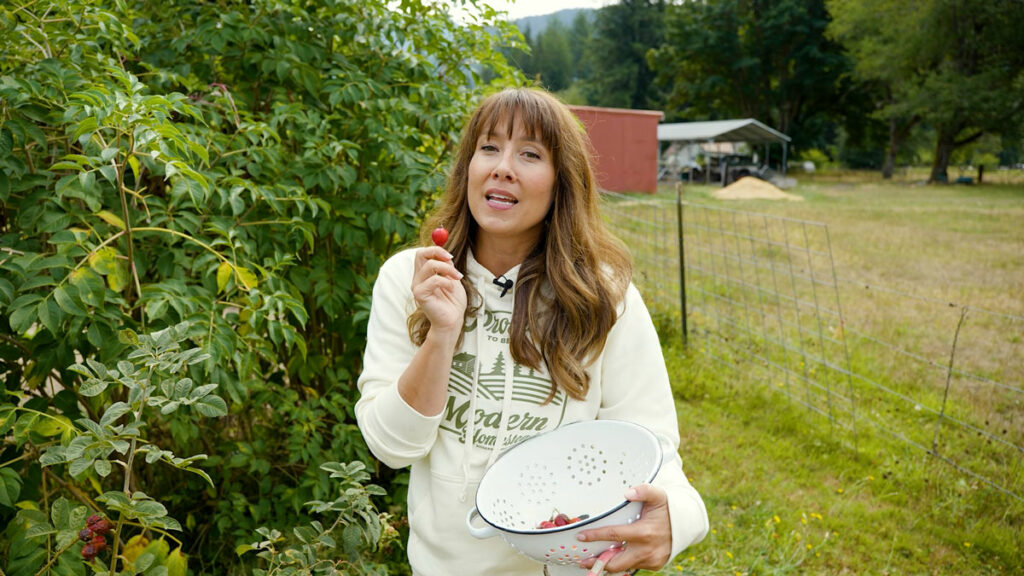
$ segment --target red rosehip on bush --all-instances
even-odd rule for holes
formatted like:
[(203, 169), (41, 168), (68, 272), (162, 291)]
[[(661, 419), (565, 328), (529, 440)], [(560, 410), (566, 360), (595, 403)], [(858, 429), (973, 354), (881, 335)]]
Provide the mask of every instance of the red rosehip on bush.
[(86, 542), (92, 539), (94, 535), (93, 531), (88, 528), (84, 528), (79, 532), (78, 536), (81, 541)]
[(84, 545), (81, 551), (82, 557), (86, 560), (90, 560), (94, 559), (98, 552), (95, 548), (93, 544), (89, 543)]
[(92, 515), (87, 521), (87, 527), (95, 533), (98, 534), (105, 534), (110, 531), (113, 527), (110, 521), (97, 515)]

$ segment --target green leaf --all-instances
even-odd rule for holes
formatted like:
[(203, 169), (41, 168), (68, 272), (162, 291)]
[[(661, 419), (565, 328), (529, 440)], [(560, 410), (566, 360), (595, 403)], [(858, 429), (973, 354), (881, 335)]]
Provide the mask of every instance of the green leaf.
[(210, 394), (202, 398), (194, 404), (195, 409), (203, 415), (209, 417), (219, 417), (228, 414), (227, 406), (224, 400), (218, 396)]
[(218, 388), (218, 384), (208, 384), (197, 387), (190, 392), (189, 398), (193, 400), (198, 400), (198, 399), (206, 396)]
[(134, 573), (144, 572), (151, 566), (152, 566), (156, 559), (155, 555), (151, 552), (142, 552), (135, 561), (133, 567)]
[(54, 164), (49, 167), (49, 171), (70, 170), (80, 171), (84, 169), (83, 167), (76, 163), (67, 161), (62, 161)]
[(117, 170), (112, 166), (109, 165), (99, 166), (98, 170), (103, 177), (113, 186), (117, 189), (118, 184), (117, 175)]
[(14, 425), (16, 418), (16, 408), (12, 405), (0, 405), (0, 437), (3, 437)]
[(69, 467), (69, 472), (73, 477), (77, 478), (93, 466), (93, 458), (81, 458), (72, 461)]
[(0, 506), (4, 506), (13, 508), (20, 493), (22, 482), (21, 478), (12, 468), (0, 468)]
[(223, 293), (232, 275), (232, 265), (227, 262), (221, 262), (218, 267), (216, 279), (217, 281), (218, 293)]
[(21, 415), (16, 421), (13, 434), (16, 442), (20, 444), (28, 440), (28, 435), (39, 417), (38, 413), (30, 412)]
[(24, 306), (19, 308), (15, 308), (8, 320), (11, 330), (17, 334), (25, 334), (38, 319), (38, 308), (35, 306)]
[(104, 413), (99, 423), (102, 426), (110, 426), (118, 419), (130, 411), (129, 405), (124, 402), (116, 402), (109, 407)]
[(122, 292), (127, 285), (129, 280), (129, 275), (127, 263), (117, 261), (112, 271), (107, 276), (108, 285), (110, 289), (116, 292)]
[(67, 450), (63, 445), (52, 445), (47, 449), (39, 459), (40, 465), (44, 467), (63, 463), (68, 461)]
[(246, 268), (242, 267), (234, 267), (240, 281), (247, 290), (250, 290), (258, 286), (258, 279), (254, 273)]
[(59, 325), (63, 319), (63, 315), (61, 309), (55, 301), (51, 299), (43, 299), (37, 307), (38, 320), (53, 334), (56, 335), (60, 334)]
[[(115, 249), (108, 246), (97, 251), (89, 256), (89, 266), (97, 273), (101, 275), (106, 275), (115, 271), (117, 259), (117, 253)], [(124, 222), (118, 219), (121, 228), (124, 229)]]
[(97, 379), (89, 379), (80, 386), (79, 393), (82, 395), (88, 397), (93, 397), (102, 393), (107, 387), (109, 383), (105, 381)]
[(63, 311), (74, 316), (85, 316), (89, 313), (77, 303), (71, 295), (68, 289), (64, 286), (59, 286), (53, 293), (54, 299)]
[(108, 163), (119, 153), (119, 149), (115, 147), (110, 147), (101, 151), (100, 156), (102, 163)]
[(188, 571), (188, 562), (183, 553), (181, 553), (181, 548), (174, 548), (167, 557), (167, 561), (163, 563), (167, 568), (167, 576), (185, 576)]
[(166, 515), (167, 511), (164, 505), (154, 500), (147, 499), (135, 501), (134, 498), (132, 507), (138, 516), (139, 517), (161, 517)]
[(140, 175), (140, 165), (138, 160), (135, 155), (129, 156), (127, 163), (132, 171), (135, 181), (138, 182)]
[(110, 474), (112, 468), (110, 462), (106, 460), (100, 459), (95, 461), (93, 466), (95, 470), (99, 476), (104, 478)]
[(2, 296), (2, 300), (0, 300), (0, 304), (5, 306), (14, 299), (14, 293), (15, 293), (13, 284), (5, 278), (0, 278), (0, 296)]
[(9, 156), (13, 150), (13, 136), (10, 130), (5, 127), (0, 129), (0, 159)]
[(190, 466), (182, 468), (182, 469), (193, 473), (205, 479), (211, 488), (215, 487), (215, 486), (210, 476), (204, 471), (200, 469)]
[(243, 544), (236, 547), (235, 551), (238, 556), (240, 556), (248, 552), (256, 549), (254, 545), (250, 544)]
[(107, 210), (102, 210), (96, 213), (96, 216), (100, 218), (107, 223), (119, 229), (124, 230), (125, 228), (125, 223), (123, 219)]
[(79, 140), (84, 135), (90, 134), (98, 128), (98, 119), (94, 116), (89, 116), (84, 119), (75, 126), (70, 137), (74, 140)]
[(69, 501), (64, 497), (60, 497), (52, 503), (50, 518), (53, 526), (59, 530), (68, 528), (71, 518), (72, 507)]
[(182, 378), (175, 383), (172, 398), (175, 399), (181, 399), (186, 397), (192, 389), (193, 383), (190, 378)]
[(49, 415), (46, 417), (41, 417), (32, 428), (32, 431), (44, 437), (52, 437), (63, 433), (68, 429), (73, 427), (72, 422), (66, 417), (59, 415)]

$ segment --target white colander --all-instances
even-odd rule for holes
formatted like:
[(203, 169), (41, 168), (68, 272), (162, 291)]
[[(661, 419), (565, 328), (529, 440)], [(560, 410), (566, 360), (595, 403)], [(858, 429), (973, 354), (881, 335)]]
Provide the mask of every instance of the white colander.
[[(618, 542), (579, 542), (576, 536), (581, 530), (631, 523), (640, 518), (643, 503), (626, 501), (623, 495), (627, 488), (653, 480), (662, 463), (662, 450), (657, 437), (644, 427), (630, 422), (610, 420), (594, 420), (570, 424), (524, 441), (508, 450), (485, 473), (476, 492), (476, 505), (467, 516), (466, 522), (470, 533), (477, 538), (484, 539), (499, 535), (517, 551), (548, 566), (552, 574), (583, 574), (587, 571), (579, 567), (579, 561), (598, 555)], [(589, 515), (585, 520), (555, 528), (538, 529), (540, 523), (557, 513), (564, 513), (571, 518)], [(485, 521), (485, 527), (473, 526), (476, 515)]]

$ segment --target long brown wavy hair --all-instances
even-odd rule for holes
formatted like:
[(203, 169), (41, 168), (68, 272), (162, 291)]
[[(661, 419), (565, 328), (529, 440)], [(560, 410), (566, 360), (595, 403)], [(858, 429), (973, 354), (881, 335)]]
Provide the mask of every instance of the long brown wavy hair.
[[(518, 275), (510, 334), (510, 350), (516, 363), (538, 370), (545, 366), (553, 382), (548, 401), (554, 397), (558, 386), (574, 399), (584, 399), (590, 387), (586, 368), (600, 354), (630, 281), (633, 266), (626, 247), (606, 229), (599, 210), (599, 194), (591, 165), (589, 140), (583, 127), (567, 106), (546, 91), (534, 88), (508, 88), (485, 98), (471, 117), (464, 130), (450, 173), (447, 189), (435, 211), (421, 228), (421, 243), (430, 246), (430, 232), (442, 223), (451, 233), (445, 248), (454, 256), (454, 266), (463, 271), (478, 228), (467, 204), (468, 170), (479, 136), (506, 127), (510, 138), (516, 126), (523, 126), (550, 151), (556, 175), (552, 205), (546, 217), (546, 226), (536, 246), (522, 264)], [(417, 310), (408, 319), (410, 338), (421, 346), (430, 327), (424, 312)], [(466, 321), (476, 313), (483, 300), (466, 277), (461, 280), (470, 298)]]

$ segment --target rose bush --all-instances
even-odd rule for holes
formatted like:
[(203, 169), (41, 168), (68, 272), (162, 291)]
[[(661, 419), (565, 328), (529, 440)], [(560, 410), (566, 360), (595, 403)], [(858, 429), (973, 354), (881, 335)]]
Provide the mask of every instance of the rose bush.
[[(153, 573), (189, 569), (197, 573), (248, 573), (254, 568), (282, 572), (274, 554), (313, 536), (329, 565), (356, 572), (403, 571), (394, 529), (402, 527), (404, 475), (376, 469), (356, 427), (352, 411), (372, 282), (382, 258), (415, 238), (421, 218), (443, 186), (445, 162), (470, 103), (488, 78), (519, 82), (496, 48), (521, 38), (490, 9), (466, 2), (470, 17), (458, 23), (432, 2), (404, 0), (389, 9), (383, 2), (277, 0), (149, 3), (138, 0), (15, 0), (0, 6), (0, 347), (0, 526), (0, 553), (6, 574), (84, 573), (81, 555), (70, 555), (86, 517), (97, 511), (119, 523), (107, 550), (98, 551), (105, 570)], [(169, 338), (182, 350), (198, 350), (187, 361), (141, 369), (135, 355), (147, 338)], [(226, 553), (251, 544), (256, 532), (289, 534), (288, 542), (250, 554)], [(372, 488), (353, 465), (367, 465), (382, 490)], [(334, 529), (341, 530), (343, 546), (325, 543)], [(141, 373), (159, 383), (129, 385)]]

